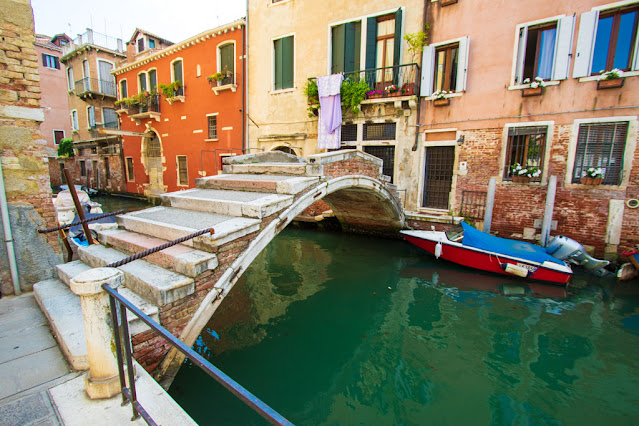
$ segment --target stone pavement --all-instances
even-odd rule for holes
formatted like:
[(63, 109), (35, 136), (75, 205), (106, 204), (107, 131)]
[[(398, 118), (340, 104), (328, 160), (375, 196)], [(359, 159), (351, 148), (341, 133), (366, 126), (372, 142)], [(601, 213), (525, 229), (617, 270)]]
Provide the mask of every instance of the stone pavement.
[(17, 297), (7, 297), (0, 299), (0, 425), (60, 425), (59, 418), (47, 392), (50, 388), (75, 378), (82, 373), (71, 371), (49, 330), (47, 322), (36, 303), (33, 293), (27, 293)]

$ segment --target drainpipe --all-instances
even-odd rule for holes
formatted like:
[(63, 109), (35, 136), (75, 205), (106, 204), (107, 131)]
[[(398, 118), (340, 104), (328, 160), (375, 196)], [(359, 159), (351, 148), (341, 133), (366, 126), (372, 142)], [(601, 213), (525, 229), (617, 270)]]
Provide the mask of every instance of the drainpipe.
[[(417, 151), (419, 143), (420, 131), (421, 124), (420, 123), (420, 116), (422, 100), (419, 92), (417, 95), (418, 101), (416, 111), (417, 116), (416, 117), (416, 132), (415, 141), (411, 151)], [(427, 21), (427, 9), (429, 5), (427, 1), (423, 10), (423, 15), (422, 24), (421, 28), (425, 28)], [(420, 65), (420, 93), (421, 91), (421, 73), (423, 70)]]
[(14, 247), (9, 218), (2, 170), (1, 161), (1, 156), (0, 158), (0, 209), (2, 220), (6, 247), (11, 276), (15, 295), (20, 295), (21, 293), (15, 255)]
[[(242, 153), (247, 154), (246, 150), (248, 145), (246, 139), (246, 111), (247, 105), (246, 98), (247, 70), (246, 45), (246, 35), (247, 27), (246, 22), (243, 27), (242, 36), (242, 56), (243, 60), (242, 87)], [(248, 0), (247, 1), (247, 22), (248, 20)]]
[(249, 87), (248, 72), (248, 60), (247, 55), (249, 39), (248, 41), (249, 15), (249, 0), (246, 0), (246, 21), (243, 34), (243, 63), (245, 72), (243, 78), (244, 83), (243, 88), (244, 93), (243, 100), (244, 104), (243, 113), (243, 128), (244, 136), (243, 144), (246, 154), (249, 149), (249, 140), (248, 122), (247, 118), (249, 117), (248, 92)]

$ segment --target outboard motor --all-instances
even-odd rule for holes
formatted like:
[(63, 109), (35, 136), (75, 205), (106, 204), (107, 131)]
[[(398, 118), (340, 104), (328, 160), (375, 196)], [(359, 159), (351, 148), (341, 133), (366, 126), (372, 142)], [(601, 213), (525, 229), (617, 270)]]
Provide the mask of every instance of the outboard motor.
[(605, 276), (608, 272), (605, 268), (609, 263), (609, 261), (601, 260), (596, 259), (587, 254), (584, 247), (576, 241), (567, 237), (561, 236), (555, 236), (546, 249), (547, 253), (560, 260), (568, 261), (581, 266), (590, 272), (598, 276)]

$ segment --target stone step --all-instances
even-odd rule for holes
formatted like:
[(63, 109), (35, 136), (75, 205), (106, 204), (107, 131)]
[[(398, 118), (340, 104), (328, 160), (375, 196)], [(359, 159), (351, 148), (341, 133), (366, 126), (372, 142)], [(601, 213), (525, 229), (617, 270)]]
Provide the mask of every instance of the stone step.
[(299, 193), (312, 186), (317, 185), (321, 181), (320, 177), (301, 177), (277, 175), (253, 174), (223, 174), (221, 175), (198, 178), (195, 181), (198, 188), (207, 189), (233, 190), (249, 192), (253, 192), (272, 193), (294, 195)]
[[(117, 268), (124, 272), (126, 287), (158, 306), (163, 306), (180, 299), (193, 293), (195, 288), (194, 279), (163, 268), (143, 260), (136, 260), (121, 266)], [(94, 243), (94, 245), (79, 248), (78, 253), (83, 262), (93, 267), (101, 267), (129, 256), (117, 250)]]
[[(182, 244), (178, 244), (149, 255), (142, 259), (167, 269), (172, 270), (180, 274), (193, 278), (208, 270), (214, 270), (218, 265), (218, 260), (216, 254), (200, 251)], [(110, 230), (98, 233), (100, 243), (130, 255), (142, 252), (161, 245), (167, 243), (167, 240), (127, 231), (122, 229)]]
[(206, 234), (186, 241), (182, 244), (206, 251), (215, 251), (218, 246), (259, 230), (261, 221), (258, 219), (240, 218), (212, 213), (207, 213), (170, 207), (160, 206), (144, 210), (128, 213), (117, 217), (120, 228), (133, 232), (169, 240), (174, 240), (206, 228), (214, 228), (214, 235)]
[(238, 174), (256, 174), (294, 176), (320, 176), (322, 173), (322, 168), (319, 164), (299, 163), (250, 163), (242, 164), (237, 163), (233, 164), (223, 165), (223, 171), (226, 175), (227, 173)]
[(277, 194), (228, 190), (206, 189), (196, 188), (162, 195), (165, 206), (214, 213), (239, 217), (245, 217), (261, 219), (288, 207), (293, 201), (293, 196)]
[[(67, 283), (57, 279), (50, 279), (36, 283), (33, 288), (35, 297), (42, 311), (45, 315), (55, 336), (59, 346), (70, 364), (76, 370), (88, 370), (88, 364), (85, 332), (81, 306), (80, 297), (72, 292)], [(117, 291), (155, 321), (159, 322), (158, 308), (125, 287), (120, 287)], [(132, 336), (151, 329), (146, 324), (136, 316), (127, 311), (127, 319), (129, 323), (129, 331)]]

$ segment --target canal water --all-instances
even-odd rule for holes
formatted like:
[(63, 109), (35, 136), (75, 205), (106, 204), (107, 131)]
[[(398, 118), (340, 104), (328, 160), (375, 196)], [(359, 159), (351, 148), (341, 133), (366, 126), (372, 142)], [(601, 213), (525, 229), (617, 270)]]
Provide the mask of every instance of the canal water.
[[(639, 282), (621, 285), (613, 279), (600, 279), (578, 272), (569, 289), (529, 283), (513, 278), (483, 274), (436, 260), (407, 243), (344, 234), (285, 229), (252, 264), (218, 310), (193, 348), (285, 417), (297, 424), (638, 424), (639, 415)], [(261, 424), (266, 423), (187, 359), (169, 392), (199, 424)]]

